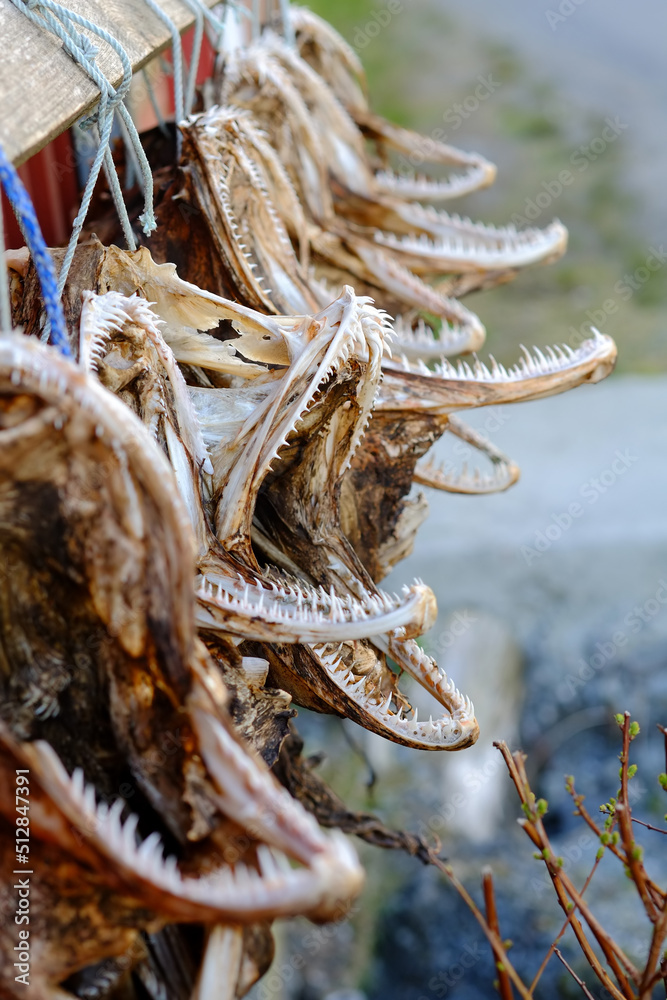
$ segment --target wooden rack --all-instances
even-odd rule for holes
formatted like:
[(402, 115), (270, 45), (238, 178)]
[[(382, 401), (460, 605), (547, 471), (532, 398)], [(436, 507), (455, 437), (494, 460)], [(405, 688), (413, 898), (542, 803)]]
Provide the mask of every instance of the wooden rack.
[[(0, 38), (2, 45), (0, 60), (0, 141), (8, 157), (18, 166), (41, 149), (97, 103), (99, 92), (94, 83), (63, 49), (61, 42), (50, 33), (34, 24), (8, 0), (0, 0)], [(108, 31), (123, 45), (136, 72), (172, 43), (169, 30), (142, 0), (67, 0), (65, 5)], [(160, 0), (161, 7), (182, 33), (195, 22), (194, 13), (180, 0)], [(102, 41), (96, 63), (113, 85), (118, 85), (122, 76), (119, 59)], [(219, 0), (203, 0), (211, 9)]]

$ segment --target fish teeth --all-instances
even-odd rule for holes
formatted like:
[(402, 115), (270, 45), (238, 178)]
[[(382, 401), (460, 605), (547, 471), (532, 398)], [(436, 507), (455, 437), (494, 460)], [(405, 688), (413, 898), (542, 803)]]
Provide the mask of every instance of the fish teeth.
[(135, 838), (138, 818), (135, 814), (131, 814), (121, 829), (122, 844), (124, 852), (128, 855), (133, 855), (136, 850), (136, 842)]
[(520, 345), (523, 355), (509, 370), (497, 361), (495, 357), (489, 354), (489, 365), (485, 364), (475, 354), (472, 368), (467, 361), (460, 359), (455, 367), (443, 354), (432, 370), (420, 359), (413, 361), (403, 352), (399, 363), (404, 371), (422, 377), (448, 379), (463, 382), (479, 381), (493, 383), (510, 383), (569, 370), (593, 357), (598, 349), (606, 345), (607, 339), (597, 331), (593, 330), (593, 336), (584, 342), (574, 351), (568, 344), (550, 346), (543, 348), (534, 347), (531, 352), (524, 345)]

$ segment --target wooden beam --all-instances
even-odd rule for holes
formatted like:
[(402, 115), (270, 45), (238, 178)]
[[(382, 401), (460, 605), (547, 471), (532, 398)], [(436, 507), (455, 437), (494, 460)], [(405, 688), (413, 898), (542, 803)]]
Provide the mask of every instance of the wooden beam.
[[(83, 70), (64, 52), (61, 42), (49, 32), (35, 25), (8, 0), (0, 0), (0, 37), (2, 44), (0, 59), (0, 140), (7, 155), (17, 166), (38, 151), (97, 103), (99, 91)], [(168, 29), (142, 0), (66, 0), (65, 5), (108, 31), (123, 45), (135, 71), (145, 65), (151, 58), (170, 45), (171, 37)], [(115, 87), (123, 76), (119, 60), (107, 44), (91, 36), (100, 49), (96, 64)], [(180, 0), (160, 0), (161, 6), (182, 33), (194, 23), (194, 13)], [(203, 0), (208, 7), (213, 7), (218, 0)]]

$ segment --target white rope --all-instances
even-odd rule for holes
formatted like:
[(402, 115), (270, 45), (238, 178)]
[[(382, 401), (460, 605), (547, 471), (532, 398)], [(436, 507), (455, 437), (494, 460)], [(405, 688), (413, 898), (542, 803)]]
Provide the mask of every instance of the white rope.
[(296, 48), (296, 37), (290, 14), (290, 4), (289, 0), (279, 0), (280, 11), (283, 33), (286, 44), (292, 48)]
[(4, 236), (2, 197), (0, 195), (0, 309), (0, 331), (6, 333), (10, 331), (12, 327), (10, 294), (9, 287), (9, 274), (7, 266), (5, 252), (6, 248)]
[(183, 0), (195, 15), (195, 24), (192, 49), (184, 100), (185, 110), (185, 116), (190, 116), (194, 102), (196, 82), (200, 62), (204, 28), (204, 15), (201, 5), (195, 0)]
[[(58, 280), (58, 289), (62, 292), (90, 204), (94, 188), (103, 165), (128, 247), (133, 251), (136, 245), (109, 145), (115, 112), (119, 114), (135, 152), (143, 183), (145, 210), (140, 220), (147, 235), (156, 228), (152, 202), (153, 195), (152, 174), (136, 129), (124, 102), (132, 80), (132, 66), (123, 46), (109, 33), (89, 20), (51, 0), (12, 0), (14, 4), (32, 22), (56, 35), (61, 41), (65, 50), (93, 81), (100, 91), (100, 100), (95, 112), (78, 124), (82, 129), (91, 128), (95, 125), (99, 128), (99, 145), (90, 170)], [(114, 88), (95, 63), (98, 49), (77, 27), (87, 30), (108, 44), (119, 58), (124, 76), (118, 88)]]
[[(169, 29), (172, 40), (172, 56), (175, 117), (176, 123), (183, 121), (185, 100), (184, 95), (182, 46), (180, 33), (172, 20), (160, 6), (157, 0), (143, 0)], [(176, 133), (176, 148), (177, 158), (180, 158), (182, 138), (177, 128)]]

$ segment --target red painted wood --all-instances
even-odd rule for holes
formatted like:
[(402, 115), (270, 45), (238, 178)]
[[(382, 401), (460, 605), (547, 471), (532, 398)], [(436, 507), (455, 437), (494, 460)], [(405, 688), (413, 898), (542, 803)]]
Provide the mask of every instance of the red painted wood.
[[(49, 246), (61, 245), (67, 242), (78, 203), (78, 190), (74, 152), (69, 132), (65, 132), (20, 167), (19, 174), (33, 202), (44, 237)], [(5, 224), (6, 247), (14, 249), (23, 246), (23, 240), (8, 202), (3, 193), (3, 216)]]

